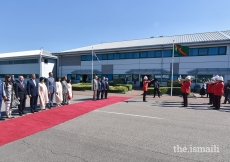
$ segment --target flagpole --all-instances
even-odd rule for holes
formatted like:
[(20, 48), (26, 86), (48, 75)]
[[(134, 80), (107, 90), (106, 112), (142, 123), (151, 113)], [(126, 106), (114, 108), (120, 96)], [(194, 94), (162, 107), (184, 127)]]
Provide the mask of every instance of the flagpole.
[(39, 77), (42, 77), (42, 59), (41, 61), (42, 58), (43, 48), (40, 48), (40, 54), (39, 58), (40, 56), (39, 60), (40, 68), (40, 73)]
[(173, 70), (174, 56), (174, 39), (173, 42), (173, 48), (172, 61), (172, 66), (171, 73), (172, 71), (171, 78), (171, 95), (172, 97), (173, 85)]
[(93, 46), (92, 49), (92, 74), (91, 78), (92, 86), (92, 92), (93, 90)]

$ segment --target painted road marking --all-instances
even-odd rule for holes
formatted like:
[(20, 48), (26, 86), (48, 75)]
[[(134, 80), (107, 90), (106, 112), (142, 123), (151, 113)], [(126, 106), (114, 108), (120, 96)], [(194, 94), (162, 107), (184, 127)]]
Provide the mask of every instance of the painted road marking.
[(160, 120), (165, 118), (154, 117), (150, 116), (145, 116), (132, 114), (128, 114), (115, 112), (104, 111), (98, 110), (94, 110), (94, 112), (98, 112), (112, 114), (122, 115), (129, 116), (138, 117), (147, 118), (156, 119), (160, 119)]

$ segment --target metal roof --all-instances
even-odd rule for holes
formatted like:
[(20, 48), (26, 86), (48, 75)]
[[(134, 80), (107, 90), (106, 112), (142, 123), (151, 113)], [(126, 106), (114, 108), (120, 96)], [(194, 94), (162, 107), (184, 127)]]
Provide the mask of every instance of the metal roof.
[(172, 44), (174, 39), (175, 44), (176, 43), (192, 43), (201, 42), (220, 41), (226, 41), (224, 40), (230, 41), (230, 30), (226, 31), (208, 32), (203, 33), (189, 34), (170, 36), (165, 36), (152, 38), (142, 39), (123, 41), (114, 42), (102, 43), (93, 45), (74, 49), (57, 52), (57, 54), (60, 53), (76, 52), (91, 51), (93, 46), (93, 50), (98, 50), (115, 49), (133, 47), (152, 46), (163, 45), (167, 45)]
[(170, 74), (170, 72), (166, 70), (162, 69), (132, 69), (126, 72), (128, 74)]
[(205, 74), (218, 75), (216, 74), (221, 75), (219, 74), (223, 75), (230, 74), (230, 68), (198, 68), (188, 71), (188, 74)]
[[(0, 58), (5, 58), (3, 59), (7, 58), (18, 57), (18, 58), (23, 57), (29, 57), (36, 56), (40, 56), (41, 50), (32, 50), (28, 51), (22, 51), (18, 52), (2, 53), (0, 54)], [(43, 50), (42, 51), (42, 56), (47, 57), (57, 58), (57, 56), (52, 55), (50, 52)]]

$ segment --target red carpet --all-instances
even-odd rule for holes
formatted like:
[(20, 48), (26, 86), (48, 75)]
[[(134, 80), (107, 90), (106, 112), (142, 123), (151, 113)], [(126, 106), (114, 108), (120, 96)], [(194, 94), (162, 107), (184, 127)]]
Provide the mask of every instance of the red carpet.
[(13, 119), (0, 122), (0, 146), (1, 146), (8, 143), (25, 137), (52, 127), (56, 125), (60, 124), (66, 121), (70, 120), (79, 116), (100, 108), (119, 102), (129, 99), (130, 98), (124, 97), (112, 97), (112, 96), (105, 100), (91, 101), (93, 100), (91, 100), (79, 103), (69, 105), (56, 108), (50, 110), (46, 110), (41, 112), (35, 113)]

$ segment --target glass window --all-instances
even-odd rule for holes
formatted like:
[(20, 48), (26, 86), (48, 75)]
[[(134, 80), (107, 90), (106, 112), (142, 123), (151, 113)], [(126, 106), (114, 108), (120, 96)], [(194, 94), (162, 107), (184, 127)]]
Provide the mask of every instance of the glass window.
[[(168, 82), (170, 79), (170, 75), (162, 75), (162, 82)], [(160, 80), (159, 79), (159, 81), (160, 81)]]
[(139, 52), (135, 52), (134, 54), (133, 52), (133, 58), (139, 58)]
[(82, 55), (81, 57), (81, 61), (86, 61), (87, 60), (87, 56), (86, 55)]
[(113, 75), (111, 74), (102, 74), (102, 77), (108, 78), (108, 81), (112, 81), (113, 79)]
[(107, 54), (103, 54), (102, 56), (102, 60), (107, 60)]
[(208, 55), (218, 55), (218, 47), (211, 47), (213, 48), (208, 48)]
[(149, 58), (154, 58), (154, 51), (148, 51), (147, 56)]
[(76, 75), (76, 80), (80, 80), (81, 75), (77, 74)]
[(198, 49), (196, 48), (190, 48), (189, 51), (189, 56), (197, 56), (198, 54)]
[(114, 54), (114, 59), (119, 59), (120, 58), (120, 54)]
[(197, 83), (202, 83), (204, 81), (210, 80), (213, 76), (214, 75), (197, 75), (197, 79), (196, 77)]
[(172, 50), (164, 50), (163, 53), (163, 57), (172, 57)]
[(219, 47), (219, 55), (226, 55), (226, 47)]
[(108, 60), (113, 60), (113, 54), (108, 54)]
[(133, 53), (126, 53), (126, 59), (132, 59), (133, 57)]
[(162, 51), (155, 51), (155, 57), (159, 57), (157, 58), (162, 57)]
[(141, 52), (140, 55), (141, 58), (146, 58), (147, 56), (147, 52)]
[(207, 55), (208, 53), (208, 49), (206, 48), (200, 48), (199, 51), (199, 55)]
[(126, 58), (126, 54), (124, 53), (120, 53), (120, 59), (125, 59)]
[[(99, 60), (102, 60), (102, 54), (98, 54), (97, 56)], [(96, 56), (95, 59), (97, 60)], [(90, 54), (90, 56), (91, 56), (91, 55)]]

